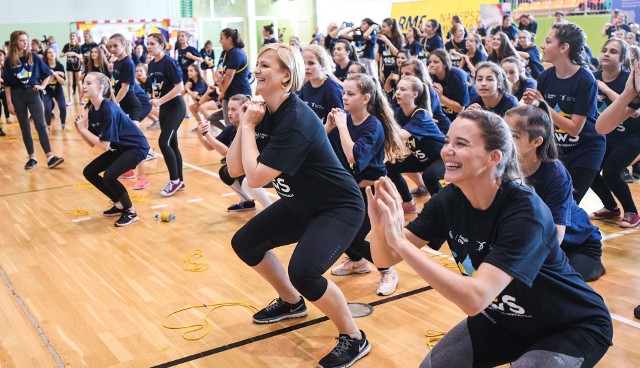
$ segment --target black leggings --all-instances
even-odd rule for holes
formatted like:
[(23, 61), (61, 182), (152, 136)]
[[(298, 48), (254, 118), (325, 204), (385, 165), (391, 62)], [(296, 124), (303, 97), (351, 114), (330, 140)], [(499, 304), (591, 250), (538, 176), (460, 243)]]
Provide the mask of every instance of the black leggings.
[(365, 209), (363, 222), (351, 244), (345, 252), (352, 261), (358, 261), (364, 258), (373, 264), (373, 260), (371, 255), (370, 244), (365, 238), (369, 233), (371, 229), (370, 220), (368, 214), (368, 202), (365, 188), (360, 188), (364, 201)]
[(159, 118), (161, 130), (158, 143), (170, 175), (170, 180), (183, 180), (183, 175), (182, 168), (183, 168), (182, 157), (178, 145), (177, 131), (185, 116), (186, 110), (186, 106), (182, 96), (176, 96), (176, 97), (160, 106), (159, 114)]
[(388, 176), (393, 182), (402, 198), (403, 202), (412, 202), (412, 197), (409, 188), (401, 173), (422, 172), (423, 180), (427, 189), (432, 196), (441, 189), (440, 179), (444, 178), (444, 164), (441, 158), (435, 158), (422, 162), (415, 156), (411, 154), (402, 161), (393, 163), (387, 162), (386, 165)]
[(7, 102), (6, 95), (5, 91), (1, 92), (0, 93), (0, 105), (2, 105), (2, 109), (4, 110), (4, 115), (7, 121), (9, 119), (10, 115), (10, 114)]
[(141, 115), (141, 103), (135, 94), (132, 87), (130, 88), (125, 95), (121, 101), (120, 104), (121, 109), (127, 114), (130, 119), (134, 121), (139, 122), (145, 117)]
[[(118, 177), (127, 171), (131, 170), (137, 166), (146, 156), (146, 151), (129, 149), (124, 151), (113, 151), (109, 150), (100, 155), (87, 165), (83, 171), (85, 178), (110, 199), (113, 203), (120, 202), (125, 209), (130, 208), (132, 204), (125, 187), (118, 181)], [(98, 174), (104, 172), (103, 178)]]
[(561, 244), (562, 249), (566, 254), (573, 269), (581, 275), (584, 280), (588, 282), (596, 280), (605, 273), (605, 268), (601, 261), (602, 249), (602, 241), (591, 238), (585, 241), (584, 243), (577, 246), (564, 246)]
[[(312, 302), (321, 298), (325, 293), (328, 283), (323, 274), (336, 262), (352, 241), (358, 230), (358, 226), (343, 221), (330, 211), (318, 213), (312, 216), (301, 213), (291, 212), (286, 206), (283, 200), (279, 200), (266, 208), (255, 216), (241, 228), (235, 234), (231, 241), (233, 249), (241, 260), (251, 267), (258, 265), (264, 257), (266, 252), (277, 247), (297, 242), (289, 263), (288, 270), (289, 279), (295, 288), (307, 299)], [(351, 218), (355, 223), (361, 223), (365, 213), (354, 209)]]
[(11, 97), (19, 123), (22, 134), (24, 144), (28, 154), (31, 155), (34, 153), (34, 149), (29, 117), (29, 112), (33, 119), (40, 143), (45, 153), (50, 153), (51, 149), (48, 137), (44, 115), (44, 109), (42, 99), (40, 93), (31, 88), (15, 87), (11, 89)]
[(631, 192), (628, 185), (622, 177), (622, 173), (633, 162), (640, 152), (640, 137), (629, 137), (628, 139), (618, 142), (614, 145), (607, 145), (602, 165), (602, 174), (598, 173), (595, 177), (591, 186), (593, 190), (603, 202), (605, 208), (612, 210), (618, 207), (613, 195), (619, 200), (624, 212), (629, 212), (638, 213), (633, 200)]
[(59, 87), (56, 93), (47, 93), (43, 95), (43, 100), (45, 120), (48, 127), (51, 125), (54, 100), (57, 105), (60, 112), (60, 121), (61, 125), (66, 125), (66, 103), (64, 93), (61, 86)]
[(573, 185), (573, 197), (575, 201), (579, 204), (591, 185), (594, 179), (598, 172), (594, 170), (583, 168), (570, 168), (566, 167), (572, 179)]

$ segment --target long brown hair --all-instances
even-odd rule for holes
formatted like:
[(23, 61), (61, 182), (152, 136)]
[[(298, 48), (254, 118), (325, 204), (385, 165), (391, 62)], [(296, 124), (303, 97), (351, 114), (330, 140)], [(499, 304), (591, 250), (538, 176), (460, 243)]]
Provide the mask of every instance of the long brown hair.
[[(11, 33), (10, 38), (8, 53), (9, 64), (11, 68), (16, 68), (20, 64), (20, 60), (18, 47), (17, 43), (20, 36), (25, 35), (29, 38), (28, 34), (24, 31), (20, 30), (17, 30)], [(27, 47), (25, 52), (27, 59), (28, 65), (33, 65), (33, 61), (30, 43), (31, 42), (27, 42)]]
[(393, 111), (379, 83), (377, 83), (370, 75), (357, 73), (349, 76), (346, 81), (354, 81), (362, 94), (368, 94), (370, 98), (366, 106), (367, 112), (380, 120), (383, 128), (385, 139), (384, 145), (387, 158), (392, 162), (403, 157), (404, 147), (403, 143), (400, 137), (400, 127), (395, 119)]
[(93, 47), (90, 52), (90, 55), (93, 50), (97, 50), (98, 52), (100, 64), (98, 67), (94, 66), (93, 60), (92, 60), (90, 56), (89, 55), (89, 60), (87, 64), (87, 70), (88, 72), (92, 72), (96, 71), (105, 74), (109, 70), (105, 70), (106, 65), (108, 65), (108, 62), (106, 57), (101, 47)]

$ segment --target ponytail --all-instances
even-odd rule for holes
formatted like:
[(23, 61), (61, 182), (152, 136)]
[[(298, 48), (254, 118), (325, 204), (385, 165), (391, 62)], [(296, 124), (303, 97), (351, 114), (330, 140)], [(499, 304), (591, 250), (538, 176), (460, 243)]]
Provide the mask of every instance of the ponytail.
[(234, 46), (241, 49), (245, 47), (245, 45), (240, 36), (237, 30), (237, 29), (226, 28), (221, 31), (227, 38), (231, 38)]
[[(112, 89), (111, 82), (104, 73), (97, 72), (91, 72), (87, 74), (87, 78), (90, 76), (94, 78), (96, 82), (102, 86), (102, 97), (109, 100), (114, 101), (114, 94)], [(93, 106), (89, 100), (85, 106), (85, 108), (89, 109), (93, 109)]]
[(389, 161), (393, 162), (404, 157), (404, 146), (400, 134), (400, 127), (395, 119), (393, 111), (379, 83), (370, 76), (366, 74), (358, 74), (351, 74), (347, 80), (356, 82), (358, 88), (362, 94), (368, 94), (370, 99), (366, 106), (367, 112), (380, 120), (383, 128), (385, 140), (384, 144), (385, 154)]

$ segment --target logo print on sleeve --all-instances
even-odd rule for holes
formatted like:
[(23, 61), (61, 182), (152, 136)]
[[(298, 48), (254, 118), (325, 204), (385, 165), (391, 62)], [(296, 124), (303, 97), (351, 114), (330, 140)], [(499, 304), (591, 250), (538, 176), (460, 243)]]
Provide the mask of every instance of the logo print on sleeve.
[[(556, 126), (555, 132), (555, 136), (556, 142), (559, 147), (575, 147), (579, 141), (579, 136), (572, 136), (570, 135), (560, 128)], [(572, 119), (572, 114), (568, 114), (562, 111), (558, 104), (555, 104), (554, 110), (564, 117), (568, 119)]]

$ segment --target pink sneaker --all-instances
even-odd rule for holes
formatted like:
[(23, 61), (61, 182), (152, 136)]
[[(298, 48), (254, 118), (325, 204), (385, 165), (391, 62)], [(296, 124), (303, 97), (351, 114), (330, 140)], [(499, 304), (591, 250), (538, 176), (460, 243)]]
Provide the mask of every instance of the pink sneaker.
[(626, 214), (625, 212), (623, 219), (620, 223), (620, 227), (625, 228), (632, 228), (638, 226), (639, 223), (640, 225), (640, 217), (638, 214), (631, 212), (627, 212)]
[(619, 218), (621, 215), (621, 211), (620, 209), (610, 210), (604, 207), (603, 208), (597, 211), (590, 214), (588, 218), (595, 219), (606, 219)]
[(143, 176), (139, 176), (133, 188), (135, 190), (141, 190), (147, 188), (149, 185), (150, 184), (147, 178)]
[(120, 176), (119, 179), (134, 179), (136, 176), (133, 170), (129, 170)]
[(418, 212), (417, 206), (415, 204), (408, 202), (403, 202), (402, 204), (402, 208), (405, 213), (414, 213)]

